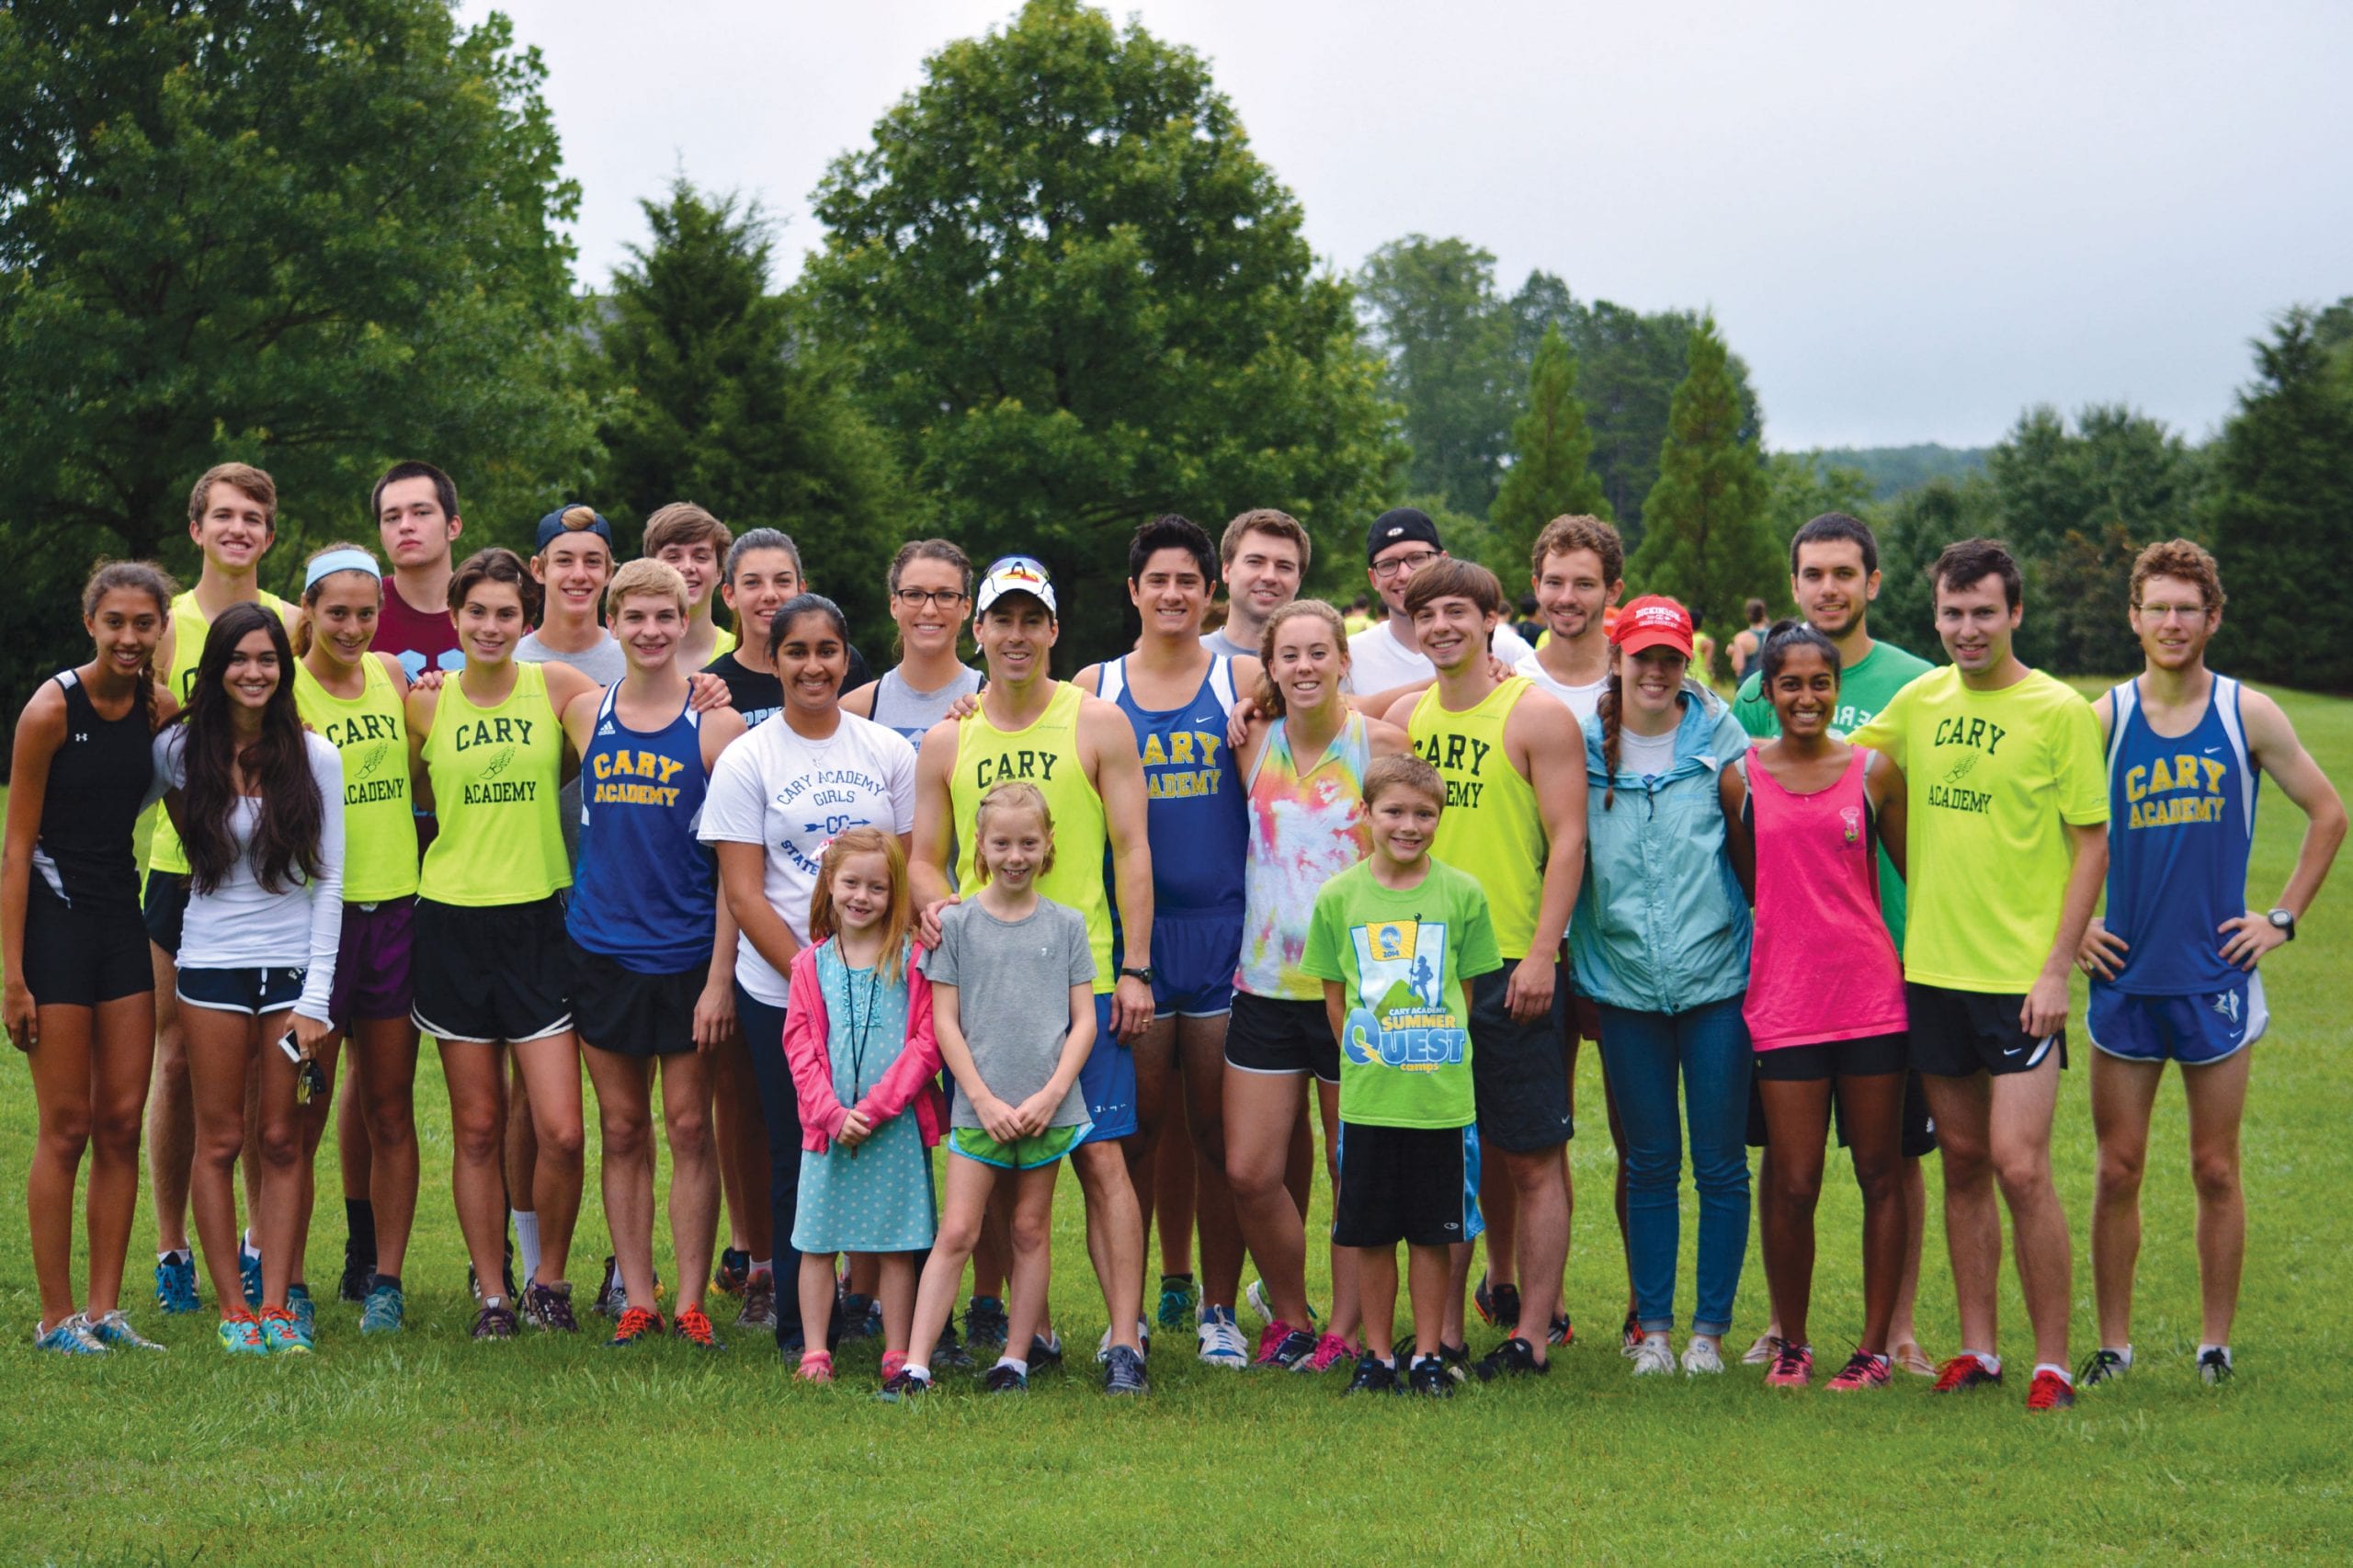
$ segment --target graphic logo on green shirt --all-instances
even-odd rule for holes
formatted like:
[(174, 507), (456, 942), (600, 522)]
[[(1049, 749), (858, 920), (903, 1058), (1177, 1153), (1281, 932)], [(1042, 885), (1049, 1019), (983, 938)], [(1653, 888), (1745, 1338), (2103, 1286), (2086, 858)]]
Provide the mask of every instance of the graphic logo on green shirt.
[(1445, 1003), (1447, 926), (1444, 922), (1398, 918), (1352, 926), (1351, 937), (1358, 960), (1359, 1005), (1348, 1013), (1342, 1045), (1348, 1061), (1358, 1065), (1380, 1064), (1409, 1072), (1429, 1072), (1463, 1063), (1468, 1034)]

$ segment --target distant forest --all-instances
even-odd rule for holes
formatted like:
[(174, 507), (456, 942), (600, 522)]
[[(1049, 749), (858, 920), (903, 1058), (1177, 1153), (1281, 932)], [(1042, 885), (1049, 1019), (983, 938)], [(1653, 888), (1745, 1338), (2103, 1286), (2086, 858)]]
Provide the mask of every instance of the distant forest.
[(1814, 449), (1808, 454), (1824, 466), (1853, 469), (1865, 475), (1872, 500), (1884, 500), (1940, 477), (1957, 482), (1985, 469), (1991, 448), (1953, 449), (1934, 443), (1898, 447)]

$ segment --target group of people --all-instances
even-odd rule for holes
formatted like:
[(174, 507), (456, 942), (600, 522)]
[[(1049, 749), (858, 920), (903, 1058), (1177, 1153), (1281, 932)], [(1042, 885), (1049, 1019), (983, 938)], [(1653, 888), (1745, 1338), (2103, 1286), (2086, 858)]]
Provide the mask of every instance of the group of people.
[[(399, 1331), (419, 1173), (412, 1094), (420, 1035), (435, 1039), (451, 1105), (453, 1197), (479, 1299), (474, 1337), (577, 1329), (568, 1273), (585, 1175), (582, 1064), (595, 1091), (610, 1256), (597, 1293), (617, 1346), (666, 1333), (715, 1347), (708, 1293), (727, 1292), (818, 1383), (844, 1335), (880, 1336), (883, 1398), (922, 1398), (954, 1366), (1005, 1393), (1064, 1356), (1048, 1286), (1056, 1178), (1073, 1167), (1108, 1324), (1096, 1350), (1109, 1393), (1147, 1391), (1146, 1239), (1156, 1210), (1167, 1260), (1159, 1324), (1191, 1323), (1204, 1364), (1347, 1374), (1348, 1391), (1448, 1395), (1465, 1380), (1541, 1376), (1575, 1331), (1564, 1304), (1576, 1050), (1598, 1042), (1629, 1289), (1618, 1339), (1636, 1375), (1722, 1372), (1750, 1223), (1752, 1143), (1772, 1321), (1746, 1353), (1777, 1388), (1811, 1383), (1814, 1213), (1834, 1126), (1863, 1196), (1863, 1298), (1833, 1391), (1876, 1390), (1910, 1369), (1946, 1393), (2002, 1381), (1993, 1305), (2006, 1201), (2035, 1343), (2030, 1410), (2125, 1373), (2149, 1114), (2164, 1062), (2180, 1062), (2190, 1108), (2208, 1381), (2227, 1378), (2244, 1228), (2235, 1143), (2267, 952), (2292, 937), (2345, 834), (2344, 810), (2276, 704), (2205, 667), (2223, 595), (2212, 556), (2180, 540), (2142, 552), (2128, 608), (2147, 667), (2093, 704), (2014, 657), (2022, 580), (1998, 544), (1954, 543), (1932, 568), (1943, 668), (1870, 636), (1877, 543), (1857, 518), (1818, 517), (1790, 547), (1797, 619), (1742, 632), (1733, 701), (1693, 678), (1694, 619), (1669, 597), (1626, 597), (1620, 537), (1594, 517), (1556, 518), (1533, 546), (1534, 645), (1510, 629), (1502, 585), (1404, 507), (1368, 529), (1369, 624), (1301, 595), (1312, 542), (1281, 511), (1245, 511), (1218, 540), (1175, 515), (1138, 528), (1126, 562), (1134, 646), (1057, 679), (1058, 585), (1034, 558), (973, 564), (940, 539), (901, 548), (887, 577), (898, 659), (876, 679), (787, 536), (665, 506), (628, 563), (593, 507), (567, 505), (540, 521), (534, 554), (453, 549), (463, 527), (449, 478), (409, 461), (373, 491), (382, 555), (343, 542), (311, 556), (295, 603), (259, 588), (278, 499), (266, 472), (226, 463), (197, 482), (188, 511), (202, 572), (186, 594), (145, 562), (102, 564), (83, 595), (95, 657), (40, 687), (17, 728), (0, 900), (7, 1032), (30, 1062), (40, 1119), (28, 1196), (45, 1350), (145, 1348), (120, 1303), (144, 1120), (164, 1310), (200, 1311), (199, 1250), (232, 1354), (309, 1352), (315, 1312), (304, 1273), (316, 1143), (336, 1111), (347, 1234), (341, 1285), (366, 1334)], [(2091, 975), (2099, 1349), (2069, 1371), (2070, 1241), (2049, 1163), (2073, 964)], [(1914, 1326), (1929, 1152), (1940, 1157), (1961, 1349), (1937, 1364)], [(2266, 770), (2310, 821), (2293, 874), (2268, 914), (2244, 907), (2256, 784)], [(1331, 1187), (1329, 1301), (1309, 1301), (1306, 1221), (1318, 1124)], [(1685, 1131), (1699, 1212), (1697, 1268), (1676, 1353)], [(656, 1077), (676, 1281), (654, 1268)], [(88, 1150), (88, 1280), (72, 1289), (73, 1196)], [(133, 824), (160, 798), (142, 897)], [(1473, 1311), (1504, 1336), (1474, 1362), (1464, 1324)]]

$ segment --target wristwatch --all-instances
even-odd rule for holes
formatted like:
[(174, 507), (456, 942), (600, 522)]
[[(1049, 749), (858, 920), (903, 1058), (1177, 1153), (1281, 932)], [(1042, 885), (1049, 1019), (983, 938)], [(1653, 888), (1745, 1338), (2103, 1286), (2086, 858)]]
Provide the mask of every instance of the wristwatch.
[(1118, 972), (1121, 978), (1134, 978), (1149, 985), (1154, 981), (1154, 972), (1149, 966), (1143, 967), (1121, 967)]
[(2274, 908), (2268, 912), (2267, 918), (2271, 926), (2281, 933), (2285, 941), (2292, 941), (2296, 935), (2296, 917), (2286, 908)]

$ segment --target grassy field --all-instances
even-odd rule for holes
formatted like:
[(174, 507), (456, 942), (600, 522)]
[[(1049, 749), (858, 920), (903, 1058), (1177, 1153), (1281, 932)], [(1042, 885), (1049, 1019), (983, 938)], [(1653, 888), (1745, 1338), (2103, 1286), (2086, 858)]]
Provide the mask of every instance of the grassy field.
[[(0, 1559), (11, 1562), (440, 1561), (488, 1554), (530, 1562), (1196, 1558), (1808, 1562), (2346, 1559), (2353, 1551), (2353, 1435), (2336, 1337), (2352, 1288), (2353, 1082), (2344, 1064), (2353, 993), (2348, 886), (2339, 880), (2297, 941), (2267, 965), (2273, 1023), (2256, 1072), (2244, 1147), (2252, 1229), (2234, 1385), (2208, 1391), (2190, 1367), (2199, 1329), (2181, 1097), (2169, 1081), (2156, 1112), (2132, 1377), (2055, 1417), (2025, 1415), (2025, 1317), (2006, 1276), (2002, 1313), (2016, 1375), (2001, 1393), (1932, 1403), (1916, 1379), (1875, 1398), (1770, 1394), (1751, 1368), (1715, 1380), (1631, 1382), (1609, 1339), (1624, 1284), (1605, 1210), (1612, 1162), (1606, 1135), (1574, 1144), (1581, 1212), (1569, 1296), (1580, 1336), (1542, 1385), (1474, 1389), (1447, 1404), (1341, 1401), (1338, 1380), (1211, 1373), (1191, 1360), (1189, 1335), (1155, 1348), (1149, 1401), (1113, 1404), (1084, 1372), (1043, 1376), (1028, 1400), (985, 1402), (957, 1386), (921, 1408), (871, 1403), (871, 1350), (850, 1352), (835, 1389), (801, 1388), (757, 1335), (710, 1358), (672, 1343), (607, 1355), (587, 1337), (474, 1346), (447, 1175), (446, 1101), (429, 1052), (419, 1091), (427, 1171), (404, 1336), (362, 1342), (352, 1308), (324, 1304), (315, 1358), (232, 1362), (212, 1350), (210, 1320), (133, 1313), (172, 1353), (71, 1361), (35, 1357), (25, 1336), (38, 1312), (20, 1231), (11, 1219), (0, 1243)], [(1859, 1308), (1857, 1201), (1834, 1162), (1817, 1289), (1817, 1340), (1835, 1367)], [(2075, 1354), (2092, 1340), (2087, 1232), (2094, 1153), (2080, 1058), (2062, 1090), (2057, 1165), (2077, 1244)], [(1057, 1296), (1073, 1348), (1092, 1346), (1101, 1325), (1069, 1184), (1057, 1231)], [(2290, 698), (2290, 712), (2331, 776), (2353, 781), (2353, 703)], [(0, 1108), (0, 1189), (19, 1193), (34, 1127), (26, 1079), (13, 1069)], [(2285, 877), (2302, 819), (2274, 795), (2263, 811), (2253, 880), (2260, 903)], [(1932, 1353), (1955, 1348), (1940, 1229), (1930, 1235), (1920, 1320)], [(340, 1240), (332, 1150), (323, 1150), (318, 1280), (330, 1290)], [(574, 1273), (585, 1279), (606, 1249), (593, 1173)], [(1753, 1251), (1733, 1338), (1745, 1346), (1767, 1312)], [(1586, 1052), (1579, 1102), (1598, 1107), (1597, 1066)], [(142, 1219), (131, 1269), (143, 1279), (152, 1228)]]

